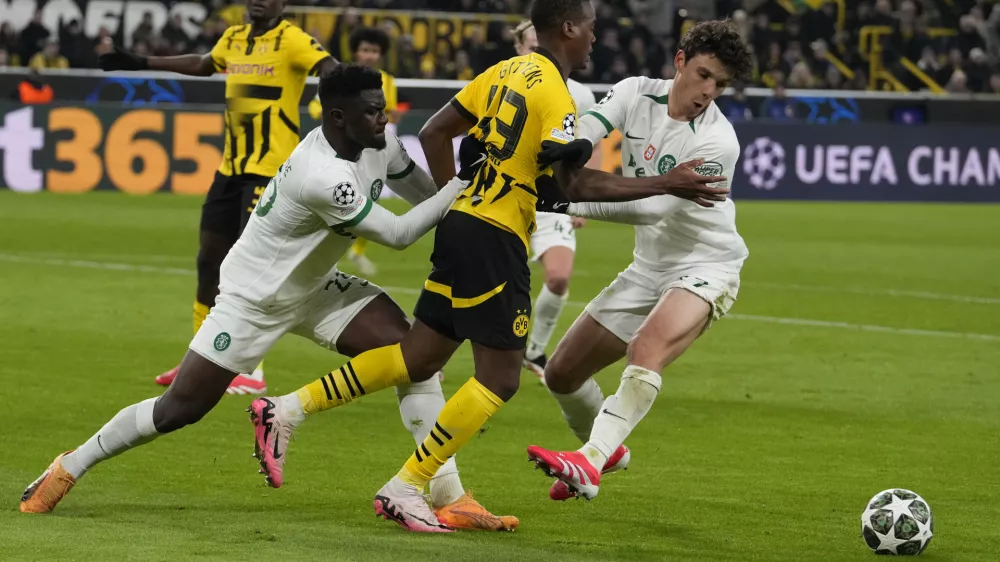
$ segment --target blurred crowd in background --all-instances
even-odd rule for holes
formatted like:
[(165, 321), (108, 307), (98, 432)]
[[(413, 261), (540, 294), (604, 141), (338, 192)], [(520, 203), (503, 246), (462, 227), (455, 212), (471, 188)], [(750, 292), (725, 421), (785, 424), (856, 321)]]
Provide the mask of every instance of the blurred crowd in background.
[[(936, 86), (951, 93), (1000, 92), (1000, 0), (594, 0), (599, 20), (591, 67), (573, 76), (584, 83), (613, 83), (632, 75), (672, 78), (677, 40), (694, 21), (728, 16), (752, 46), (757, 60), (752, 86), (776, 88), (934, 90)], [(136, 53), (161, 55), (208, 52), (228, 25), (242, 18), (243, 7), (216, 0), (207, 2), (211, 16), (198, 23), (195, 35), (178, 15), (156, 29), (151, 14), (127, 38), (103, 28), (93, 37), (85, 35), (80, 20), (62, 22), (58, 29), (45, 28), (40, 14), (20, 30), (5, 21), (0, 28), (0, 65), (46, 69), (95, 67), (98, 55), (118, 43), (127, 43)], [(469, 79), (498, 61), (514, 55), (510, 20), (472, 31), (457, 45), (452, 45), (444, 52), (420, 52), (411, 36), (393, 34), (389, 53), (384, 58), (387, 71), (401, 78)], [(350, 61), (346, 38), (363, 21), (357, 10), (426, 10), (471, 13), (526, 13), (528, 0), (292, 0), (295, 5), (348, 8), (328, 38), (306, 28), (324, 42), (333, 56)]]

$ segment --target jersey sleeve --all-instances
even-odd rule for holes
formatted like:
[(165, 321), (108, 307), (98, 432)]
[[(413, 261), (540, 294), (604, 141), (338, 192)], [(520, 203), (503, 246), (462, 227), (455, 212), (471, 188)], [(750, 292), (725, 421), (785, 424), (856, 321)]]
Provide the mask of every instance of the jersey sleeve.
[(628, 78), (615, 85), (601, 101), (585, 113), (581, 119), (580, 128), (580, 137), (596, 141), (605, 137), (616, 129), (622, 129), (625, 125), (630, 108), (638, 94), (638, 78)]
[(226, 30), (211, 50), (210, 56), (217, 72), (222, 72), (226, 70), (226, 61), (227, 55), (230, 50), (229, 45), (233, 36), (242, 26), (233, 26), (226, 29)]
[(685, 155), (682, 160), (687, 161), (700, 159), (705, 161), (694, 170), (702, 175), (711, 176), (717, 175), (729, 178), (726, 182), (711, 184), (711, 187), (722, 188), (729, 187), (733, 176), (740, 153), (740, 146), (734, 130), (728, 122), (721, 122), (707, 126), (702, 132), (705, 136), (705, 141), (695, 146), (691, 153)]
[(540, 141), (549, 141), (565, 144), (576, 139), (577, 111), (576, 105), (565, 84), (553, 70), (553, 75), (537, 85), (536, 90), (532, 92), (533, 108), (540, 120)]
[(388, 155), (387, 168), (387, 180), (399, 180), (404, 178), (412, 173), (416, 166), (415, 162), (411, 159), (400, 139), (390, 132), (386, 131), (386, 150)]
[(353, 174), (341, 170), (333, 171), (324, 171), (320, 173), (315, 173), (303, 188), (302, 203), (337, 232), (358, 225), (371, 211), (373, 203), (359, 184)]
[(478, 122), (480, 117), (486, 110), (489, 88), (493, 81), (497, 66), (494, 66), (470, 82), (451, 100), (451, 105), (461, 114), (469, 120)]
[(288, 40), (292, 64), (302, 72), (311, 72), (319, 62), (330, 56), (329, 54), (317, 40), (309, 35), (299, 28), (293, 26), (289, 27), (285, 35), (285, 40)]

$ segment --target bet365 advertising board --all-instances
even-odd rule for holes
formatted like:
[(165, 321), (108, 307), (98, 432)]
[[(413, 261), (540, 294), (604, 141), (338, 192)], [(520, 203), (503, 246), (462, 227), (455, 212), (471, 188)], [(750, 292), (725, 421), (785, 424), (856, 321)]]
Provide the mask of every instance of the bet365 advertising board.
[[(733, 199), (783, 199), (913, 201), (1000, 201), (1000, 129), (992, 126), (898, 125), (880, 123), (818, 124), (750, 122), (735, 125), (742, 151), (732, 183)], [(135, 194), (162, 192), (199, 195), (206, 193), (222, 155), (224, 125), (220, 108), (206, 107), (193, 108), (152, 106), (133, 108), (110, 105), (23, 106), (0, 101), (0, 185), (19, 192), (49, 191), (78, 194), (94, 190), (117, 190)], [(416, 134), (431, 112), (411, 111), (395, 130), (418, 165), (426, 165)], [(600, 146), (606, 171), (620, 170), (620, 136), (615, 132)], [(302, 130), (307, 132), (318, 124), (303, 112)]]

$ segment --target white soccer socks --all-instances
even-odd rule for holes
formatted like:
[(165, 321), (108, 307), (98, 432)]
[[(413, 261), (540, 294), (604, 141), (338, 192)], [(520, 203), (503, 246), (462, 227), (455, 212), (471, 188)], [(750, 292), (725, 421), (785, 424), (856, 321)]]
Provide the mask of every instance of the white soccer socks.
[(579, 451), (584, 454), (594, 467), (601, 471), (612, 453), (621, 445), (631, 432), (649, 411), (657, 396), (662, 384), (661, 376), (656, 372), (634, 365), (630, 365), (625, 368), (620, 386), (615, 395), (608, 397), (594, 423), (589, 441)]
[(550, 393), (560, 405), (564, 418), (572, 431), (582, 443), (586, 443), (590, 438), (595, 419), (600, 413), (601, 407), (604, 401), (604, 397), (598, 383), (591, 377), (577, 390), (568, 394), (560, 394), (550, 390)]
[(553, 334), (564, 306), (569, 296), (569, 291), (562, 295), (558, 295), (550, 291), (544, 283), (532, 310), (533, 316), (526, 357), (533, 359), (544, 354)]
[[(439, 375), (436, 374), (424, 382), (397, 385), (396, 390), (400, 413), (404, 425), (412, 434), (417, 445), (421, 445), (432, 429), (445, 403)], [(465, 492), (460, 480), (455, 459), (454, 456), (445, 462), (430, 481), (429, 485), (432, 504), (436, 508), (450, 504), (462, 497)]]
[(161, 435), (157, 432), (153, 422), (153, 412), (157, 397), (126, 407), (119, 412), (93, 436), (89, 440), (72, 452), (63, 457), (62, 462), (63, 468), (77, 480), (96, 464), (130, 449), (146, 443)]

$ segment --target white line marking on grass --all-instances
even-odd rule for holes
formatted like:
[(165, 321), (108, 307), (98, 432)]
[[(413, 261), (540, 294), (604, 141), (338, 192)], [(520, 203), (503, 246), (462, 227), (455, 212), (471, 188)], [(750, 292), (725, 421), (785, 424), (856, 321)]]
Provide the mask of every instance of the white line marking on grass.
[(769, 289), (829, 293), (841, 293), (871, 296), (880, 296), (913, 298), (981, 304), (1000, 305), (1000, 298), (960, 295), (930, 292), (889, 289), (875, 289), (852, 287), (837, 287), (813, 285), (790, 284), (748, 281), (742, 284), (746, 286)]
[[(742, 286), (768, 289), (837, 294), (852, 294), (866, 296), (881, 296), (899, 298), (910, 298), (990, 305), (1000, 305), (1000, 297), (987, 297), (922, 291), (855, 287), (840, 287), (817, 285), (777, 283), (770, 282), (743, 281)], [(147, 254), (69, 253), (32, 252), (23, 254), (0, 254), (23, 261), (38, 258), (63, 259), (69, 261), (91, 261), (103, 264), (105, 259), (120, 259), (156, 262), (190, 262), (193, 258), (184, 256)], [(393, 266), (392, 271), (410, 271), (427, 269), (425, 264), (410, 266)], [(574, 276), (590, 278), (599, 277), (590, 271), (577, 269), (573, 271)], [(603, 274), (609, 284), (616, 277), (617, 272), (609, 275)], [(0, 257), (0, 259), (15, 260)], [(102, 268), (95, 265), (94, 268)]]
[[(762, 322), (787, 325), (842, 329), (902, 335), (964, 339), (995, 342), (1000, 340), (1000, 335), (956, 332), (916, 329), (831, 321), (739, 314), (730, 314), (726, 317), (736, 320)], [(120, 271), (188, 276), (192, 276), (197, 272), (193, 269), (171, 268), (131, 264), (82, 260), (69, 260), (50, 258), (34, 258), (29, 256), (6, 254), (0, 253), (0, 261), (7, 262)], [(416, 295), (420, 293), (420, 289), (409, 287), (381, 286), (389, 293)], [(585, 307), (588, 303), (577, 301), (569, 301), (565, 304), (579, 308)]]
[(852, 330), (906, 335), (940, 337), (960, 339), (968, 339), (984, 341), (1000, 341), (1000, 335), (969, 333), (903, 328), (829, 321), (739, 314), (729, 314), (725, 318), (789, 325), (847, 329)]

